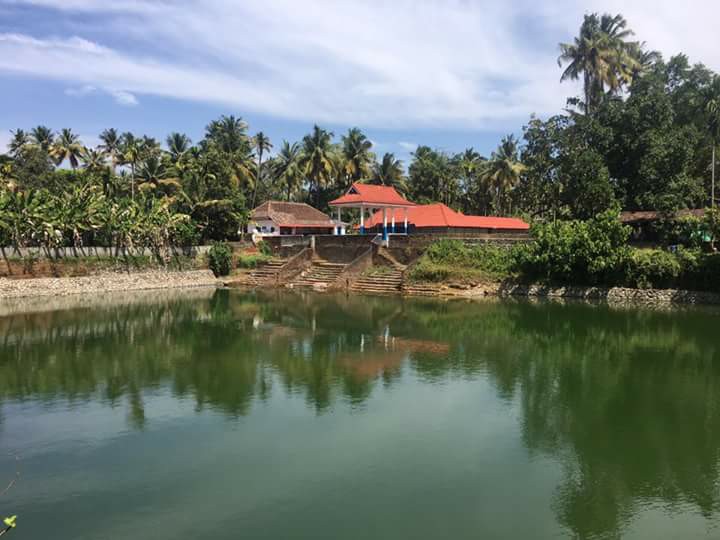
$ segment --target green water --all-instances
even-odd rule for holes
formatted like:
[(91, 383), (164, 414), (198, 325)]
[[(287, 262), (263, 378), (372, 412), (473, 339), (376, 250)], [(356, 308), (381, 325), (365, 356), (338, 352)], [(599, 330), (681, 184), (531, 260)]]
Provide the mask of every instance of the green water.
[(209, 290), (108, 299), (101, 306), (63, 309), (41, 304), (42, 312), (0, 314), (0, 491), (20, 466), (20, 481), (0, 499), (0, 515), (19, 514), (19, 526), (8, 539), (292, 539), (378, 539), (713, 538), (720, 538), (720, 313), (698, 308), (663, 312), (589, 305), (516, 302), (470, 302), (279, 293), (261, 294)]

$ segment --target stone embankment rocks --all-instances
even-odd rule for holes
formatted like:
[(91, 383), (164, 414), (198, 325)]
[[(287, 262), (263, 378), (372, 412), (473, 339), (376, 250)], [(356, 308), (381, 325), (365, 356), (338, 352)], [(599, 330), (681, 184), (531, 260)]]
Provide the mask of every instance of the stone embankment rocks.
[[(720, 294), (707, 292), (669, 289), (638, 289), (617, 287), (611, 288), (571, 286), (563, 287), (554, 287), (543, 285), (529, 285), (498, 283), (494, 284), (486, 283), (474, 285), (449, 283), (445, 285), (434, 285), (430, 294), (429, 288), (420, 287), (425, 295), (471, 298), (485, 296), (521, 296), (537, 298), (578, 299), (586, 300), (603, 301), (614, 303), (651, 304), (720, 304)], [(412, 287), (405, 287), (403, 291), (412, 295), (414, 291), (419, 285)]]
[(191, 271), (152, 271), (133, 273), (115, 273), (111, 272), (88, 276), (56, 278), (11, 279), (0, 278), (0, 299), (40, 296), (61, 296), (77, 294), (102, 294), (112, 292), (198, 287), (216, 287), (221, 284), (209, 270), (193, 270)]

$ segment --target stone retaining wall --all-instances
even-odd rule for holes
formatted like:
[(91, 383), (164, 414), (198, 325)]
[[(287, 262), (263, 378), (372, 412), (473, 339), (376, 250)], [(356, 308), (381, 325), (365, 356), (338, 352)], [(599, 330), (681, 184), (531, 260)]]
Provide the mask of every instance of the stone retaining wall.
[(0, 278), (0, 299), (39, 296), (62, 296), (76, 294), (104, 294), (116, 291), (128, 291), (166, 289), (190, 287), (217, 287), (219, 282), (209, 270), (195, 270), (191, 271), (156, 271), (133, 273), (104, 273), (90, 276), (58, 278), (9, 279)]
[(593, 300), (602, 300), (611, 302), (648, 303), (707, 304), (720, 304), (720, 294), (707, 292), (671, 289), (640, 289), (617, 287), (609, 288), (572, 286), (568, 287), (553, 287), (537, 285), (499, 285), (496, 294), (503, 295), (584, 299)]
[(572, 299), (629, 304), (701, 304), (716, 305), (720, 304), (720, 294), (708, 292), (668, 289), (640, 289), (617, 287), (610, 288), (573, 286), (559, 287), (505, 283), (485, 283), (474, 286), (456, 283), (442, 284), (428, 284), (421, 283), (407, 285), (403, 290), (411, 296), (416, 289), (424, 295), (473, 298), (485, 296), (498, 296), (503, 297), (518, 296), (534, 298)]

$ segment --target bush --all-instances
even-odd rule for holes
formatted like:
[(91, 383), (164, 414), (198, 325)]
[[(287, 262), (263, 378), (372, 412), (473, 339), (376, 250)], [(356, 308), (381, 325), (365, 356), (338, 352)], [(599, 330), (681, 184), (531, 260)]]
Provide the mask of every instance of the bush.
[(630, 287), (645, 288), (670, 288), (677, 287), (679, 278), (683, 272), (683, 265), (679, 257), (667, 251), (656, 249), (635, 249), (631, 253), (626, 265), (626, 282)]
[(682, 287), (690, 289), (716, 292), (720, 292), (720, 253), (704, 253), (697, 251), (693, 253), (693, 260), (687, 260), (684, 264), (682, 280)]
[(613, 285), (623, 280), (623, 274), (630, 251), (627, 245), (630, 229), (619, 222), (616, 211), (607, 211), (587, 221), (562, 221), (534, 226), (531, 232), (534, 242), (519, 246), (513, 252), (514, 266), (526, 280), (535, 280), (583, 285)]
[(232, 266), (232, 249), (230, 245), (225, 242), (214, 242), (208, 253), (208, 264), (213, 273), (216, 277), (221, 276), (225, 276), (230, 273)]
[(240, 268), (252, 269), (256, 268), (263, 263), (267, 262), (269, 258), (261, 253), (257, 254), (242, 254), (238, 257), (238, 261), (237, 265), (239, 269)]
[(272, 249), (270, 245), (266, 242), (261, 240), (256, 245), (257, 248), (259, 252), (263, 255), (269, 258), (272, 254)]
[(450, 278), (462, 280), (470, 278), (474, 280), (483, 278), (502, 279), (510, 274), (513, 260), (510, 250), (502, 246), (490, 245), (468, 245), (460, 240), (445, 239), (437, 241), (430, 245), (418, 263), (412, 268), (410, 278), (417, 281), (443, 281)]

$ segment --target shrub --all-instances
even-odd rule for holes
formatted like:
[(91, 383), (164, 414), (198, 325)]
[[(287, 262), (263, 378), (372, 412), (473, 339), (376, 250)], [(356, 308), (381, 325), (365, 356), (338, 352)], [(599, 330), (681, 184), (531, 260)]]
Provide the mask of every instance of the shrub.
[(690, 289), (720, 292), (720, 253), (703, 253), (697, 252), (694, 264), (687, 264), (683, 278), (683, 287)]
[(683, 272), (683, 266), (679, 257), (667, 251), (658, 249), (634, 249), (631, 253), (626, 265), (626, 283), (630, 286), (640, 288), (668, 288), (677, 287), (679, 278)]
[(519, 246), (513, 251), (515, 267), (525, 279), (588, 285), (615, 284), (622, 280), (622, 276), (629, 253), (627, 242), (631, 230), (619, 222), (616, 211), (607, 211), (587, 221), (573, 220), (537, 225), (530, 231), (535, 242)]
[(266, 242), (261, 240), (256, 245), (257, 248), (259, 252), (263, 255), (269, 258), (272, 254), (272, 249), (270, 245)]
[(469, 245), (460, 240), (443, 239), (437, 241), (430, 245), (418, 263), (412, 268), (410, 278), (417, 281), (441, 281), (451, 278), (462, 280), (468, 278), (476, 279), (487, 278), (501, 279), (509, 275), (513, 261), (510, 251), (505, 247), (493, 245)]
[(225, 276), (230, 273), (232, 266), (232, 249), (230, 245), (225, 242), (214, 242), (208, 253), (208, 264), (210, 268), (215, 276)]
[(260, 253), (256, 254), (242, 254), (238, 257), (238, 261), (237, 266), (240, 268), (252, 269), (256, 268), (261, 264), (267, 261), (269, 257), (266, 256)]

